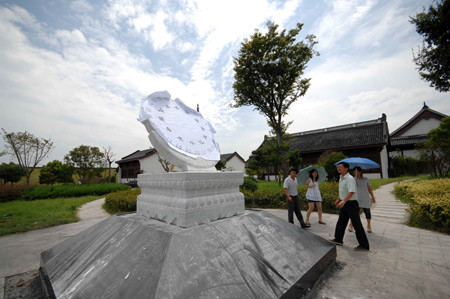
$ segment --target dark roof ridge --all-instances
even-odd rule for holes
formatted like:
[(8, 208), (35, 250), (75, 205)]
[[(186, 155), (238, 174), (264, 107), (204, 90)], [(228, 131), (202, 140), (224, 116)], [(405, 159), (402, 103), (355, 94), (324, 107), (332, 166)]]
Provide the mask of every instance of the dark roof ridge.
[(358, 127), (367, 126), (381, 123), (386, 121), (386, 119), (385, 115), (380, 118), (377, 118), (377, 119), (348, 124), (330, 127), (312, 130), (294, 133), (290, 134), (293, 138), (294, 137), (310, 134), (321, 133), (330, 131), (339, 130)]

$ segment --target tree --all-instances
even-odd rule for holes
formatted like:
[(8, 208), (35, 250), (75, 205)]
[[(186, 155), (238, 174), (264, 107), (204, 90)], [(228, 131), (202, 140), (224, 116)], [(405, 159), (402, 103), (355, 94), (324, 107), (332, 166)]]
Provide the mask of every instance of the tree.
[(302, 29), (303, 24), (298, 23), (295, 29), (278, 32), (278, 25), (268, 22), (268, 32), (264, 35), (256, 30), (249, 40), (245, 39), (239, 51), (238, 58), (234, 58), (235, 81), (233, 85), (235, 103), (232, 107), (252, 106), (267, 118), (268, 125), (273, 131), (277, 141), (278, 150), (282, 163), (283, 173), (286, 177), (288, 171), (286, 162), (284, 158), (285, 153), (282, 147), (282, 138), (290, 124), (283, 121), (291, 104), (305, 94), (310, 85), (310, 79), (302, 78), (307, 63), (315, 54), (320, 54), (312, 49), (316, 43), (314, 35), (308, 35), (305, 42), (297, 42), (296, 37)]
[(293, 150), (295, 151), (291, 151), (286, 153), (286, 157), (289, 162), (289, 166), (293, 167), (298, 169), (300, 164), (301, 164), (302, 160), (300, 152), (298, 149)]
[(39, 184), (50, 184), (52, 185), (56, 183), (73, 183), (73, 175), (74, 171), (73, 167), (72, 167), (57, 160), (53, 161), (48, 163), (41, 168), (39, 179)]
[(436, 6), (430, 5), (427, 13), (424, 8), (423, 13), (419, 13), (414, 17), (410, 17), (410, 23), (415, 24), (417, 32), (423, 36), (424, 40), (421, 48), (419, 45), (417, 56), (413, 53), (414, 57), (413, 60), (416, 64), (420, 75), (424, 81), (428, 81), (432, 87), (441, 92), (448, 92), (450, 89), (450, 0), (436, 1)]
[(104, 154), (100, 151), (98, 147), (94, 147), (82, 145), (70, 151), (64, 158), (67, 164), (75, 168), (74, 172), (78, 175), (82, 183), (86, 183), (90, 181), (101, 173), (102, 169), (101, 167), (104, 159)]
[(20, 165), (15, 164), (12, 162), (8, 163), (10, 164), (2, 163), (0, 166), (0, 179), (3, 180), (3, 184), (6, 185), (6, 183), (10, 182), (11, 184), (19, 182), (24, 175), (24, 173)]
[(221, 171), (222, 169), (226, 169), (226, 162), (224, 162), (221, 160), (219, 160), (216, 164), (215, 166), (216, 170)]
[(336, 163), (343, 159), (348, 158), (341, 152), (326, 151), (319, 157), (318, 161), (318, 165), (324, 167), (327, 173), (327, 180), (330, 181), (339, 181), (340, 174), (337, 171), (335, 163)]
[(29, 186), (31, 174), (35, 168), (50, 152), (53, 148), (53, 143), (48, 139), (39, 138), (27, 132), (9, 133), (2, 128), (3, 134), (3, 138), (6, 143), (6, 151), (14, 157), (16, 158), (26, 177), (27, 184)]
[(109, 172), (108, 173), (108, 182), (111, 182), (111, 167), (112, 163), (116, 160), (112, 160), (115, 155), (116, 154), (112, 152), (112, 150), (111, 146), (108, 146), (108, 148), (103, 147), (103, 153), (106, 161), (108, 165)]
[(448, 177), (450, 172), (450, 116), (449, 116), (442, 119), (441, 123), (438, 128), (432, 129), (427, 135), (430, 139), (424, 143), (422, 147), (423, 148), (421, 156), (423, 160), (424, 159), (428, 161), (433, 170), (436, 177)]

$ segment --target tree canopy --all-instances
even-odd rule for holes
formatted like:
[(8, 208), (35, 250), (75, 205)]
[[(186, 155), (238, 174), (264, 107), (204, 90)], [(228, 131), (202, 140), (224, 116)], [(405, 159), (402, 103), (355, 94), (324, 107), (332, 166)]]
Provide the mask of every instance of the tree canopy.
[(10, 164), (2, 163), (0, 166), (0, 179), (3, 180), (3, 184), (5, 185), (6, 183), (10, 182), (11, 184), (19, 182), (24, 175), (24, 173), (22, 169), (19, 165), (15, 164), (12, 162), (8, 163)]
[(41, 168), (39, 179), (39, 184), (50, 184), (52, 185), (56, 183), (73, 183), (73, 175), (74, 171), (73, 167), (72, 167), (57, 160), (53, 161), (48, 163)]
[[(319, 53), (312, 49), (316, 43), (314, 35), (308, 35), (305, 41), (297, 41), (297, 36), (301, 31), (303, 24), (298, 23), (295, 29), (278, 31), (278, 25), (268, 22), (268, 31), (265, 35), (256, 30), (250, 39), (245, 39), (239, 51), (238, 56), (234, 61), (235, 81), (233, 85), (235, 102), (233, 107), (252, 106), (266, 117), (268, 124), (276, 136), (279, 152), (283, 158), (282, 137), (291, 123), (284, 122), (283, 118), (288, 114), (288, 110), (291, 104), (299, 99), (299, 97), (304, 96), (310, 85), (310, 79), (302, 78), (306, 65), (313, 56)], [(282, 163), (284, 175), (287, 175), (287, 163)]]
[(429, 140), (425, 142), (423, 146), (422, 159), (426, 160), (432, 168), (435, 176), (438, 177), (448, 177), (450, 170), (450, 116), (443, 118), (439, 127), (431, 130), (427, 135), (429, 138)]
[(70, 151), (64, 158), (67, 164), (75, 168), (75, 173), (79, 176), (82, 183), (86, 183), (90, 181), (93, 177), (97, 176), (102, 171), (101, 167), (103, 163), (104, 155), (99, 149), (98, 147), (94, 147), (82, 145)]
[(441, 92), (448, 92), (450, 89), (450, 0), (436, 1), (436, 6), (430, 5), (428, 11), (423, 11), (422, 13), (418, 13), (415, 17), (411, 17), (410, 22), (416, 26), (416, 31), (424, 37), (422, 47), (419, 46), (417, 55), (414, 55), (414, 61), (418, 67), (417, 68), (422, 79), (429, 82), (430, 86)]
[(9, 133), (2, 129), (3, 133), (3, 138), (6, 143), (6, 152), (16, 158), (26, 177), (27, 184), (29, 186), (31, 174), (35, 168), (50, 152), (53, 148), (53, 142), (49, 139), (39, 138), (28, 132), (16, 132), (18, 133), (11, 132)]

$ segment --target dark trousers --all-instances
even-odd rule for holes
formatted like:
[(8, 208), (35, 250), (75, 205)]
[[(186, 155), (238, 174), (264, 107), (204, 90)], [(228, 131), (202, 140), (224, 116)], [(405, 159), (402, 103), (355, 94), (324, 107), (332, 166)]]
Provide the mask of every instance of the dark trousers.
[(351, 201), (347, 201), (344, 205), (344, 207), (340, 209), (339, 218), (336, 226), (335, 233), (335, 240), (339, 242), (343, 243), (343, 239), (345, 232), (349, 219), (351, 219), (359, 245), (364, 248), (369, 249), (369, 242), (366, 235), (361, 222), (359, 211), (359, 206), (358, 201), (355, 200)]
[(286, 198), (288, 209), (288, 220), (290, 223), (294, 223), (293, 213), (295, 212), (297, 218), (300, 223), (301, 227), (305, 227), (307, 225), (306, 224), (303, 219), (302, 215), (300, 211), (300, 205), (298, 196), (292, 196), (291, 194), (292, 202), (290, 201)]

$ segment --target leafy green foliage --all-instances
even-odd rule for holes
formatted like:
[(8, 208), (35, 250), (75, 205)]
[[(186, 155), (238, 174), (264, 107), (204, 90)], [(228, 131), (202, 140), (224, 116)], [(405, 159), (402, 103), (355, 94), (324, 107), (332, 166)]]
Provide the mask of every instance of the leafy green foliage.
[(105, 202), (104, 207), (108, 213), (113, 214), (136, 211), (137, 198), (141, 192), (141, 188), (134, 188), (134, 189), (122, 191), (118, 191), (113, 193), (108, 194), (105, 198)]
[(42, 167), (40, 171), (39, 182), (41, 184), (50, 184), (52, 185), (56, 183), (73, 183), (73, 175), (74, 171), (73, 167), (56, 160), (53, 161), (48, 163)]
[(418, 13), (415, 17), (411, 17), (410, 22), (416, 26), (416, 30), (424, 39), (422, 48), (419, 47), (417, 55), (414, 55), (414, 61), (418, 67), (419, 73), (423, 80), (428, 81), (432, 87), (441, 92), (448, 92), (450, 89), (450, 0), (436, 1), (436, 6), (430, 5), (427, 13), (424, 9), (423, 13)]
[(450, 179), (434, 179), (432, 180), (423, 180), (415, 182), (406, 182), (395, 185), (394, 190), (396, 197), (410, 204), (408, 224), (412, 226), (444, 232), (450, 235)]
[(398, 176), (413, 175), (411, 176), (417, 175), (422, 173), (426, 173), (428, 169), (428, 165), (427, 161), (421, 159), (417, 159), (410, 157), (401, 156), (397, 156), (393, 158), (393, 163), (395, 171), (395, 175)]
[(319, 158), (318, 161), (318, 165), (324, 167), (328, 175), (327, 176), (327, 180), (330, 181), (339, 181), (340, 176), (335, 165), (335, 163), (336, 163), (343, 159), (348, 158), (342, 152), (338, 152), (326, 151), (328, 152), (324, 152)]
[(3, 182), (3, 184), (10, 182), (11, 184), (19, 182), (21, 179), (25, 174), (20, 166), (11, 162), (9, 164), (3, 163), (0, 166), (0, 178)]
[(226, 163), (221, 160), (220, 160), (216, 163), (215, 168), (218, 170), (226, 169)]
[[(304, 25), (298, 22), (297, 27), (288, 31), (284, 30), (278, 33), (278, 25), (269, 22), (267, 34), (256, 31), (249, 39), (245, 39), (239, 51), (238, 57), (234, 59), (235, 81), (233, 85), (235, 103), (233, 107), (252, 106), (266, 117), (269, 126), (276, 137), (279, 156), (284, 158), (284, 152), (282, 148), (282, 137), (290, 124), (283, 121), (291, 104), (305, 94), (310, 85), (310, 79), (302, 78), (306, 65), (316, 52), (312, 49), (316, 43), (314, 35), (308, 35), (305, 41), (297, 41), (297, 36)], [(283, 173), (287, 174), (287, 165), (282, 158)]]
[(87, 183), (92, 181), (95, 177), (100, 176), (103, 170), (101, 168), (103, 162), (104, 154), (100, 151), (98, 147), (94, 147), (82, 145), (69, 152), (69, 154), (65, 156), (65, 160), (67, 164), (75, 168), (75, 172), (80, 178), (81, 183)]
[(106, 194), (120, 190), (127, 190), (131, 188), (127, 185), (117, 184), (95, 184), (75, 185), (71, 184), (69, 185), (46, 186), (34, 187), (30, 188), (25, 191), (21, 197), (25, 200), (31, 200), (52, 198), (65, 197), (78, 197), (90, 195), (102, 195)]
[(252, 191), (250, 192), (255, 192), (258, 188), (258, 184), (257, 180), (252, 177), (248, 176), (245, 176), (244, 179), (243, 185), (240, 186), (241, 191), (243, 190)]
[(422, 149), (421, 159), (427, 161), (432, 168), (435, 176), (438, 177), (448, 177), (450, 172), (450, 115), (449, 117), (443, 118), (439, 127), (431, 130), (428, 134), (429, 140), (424, 143)]

